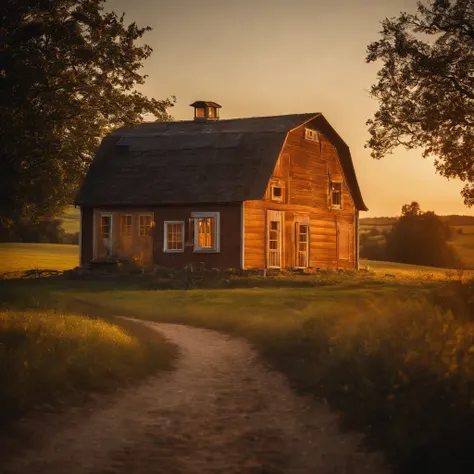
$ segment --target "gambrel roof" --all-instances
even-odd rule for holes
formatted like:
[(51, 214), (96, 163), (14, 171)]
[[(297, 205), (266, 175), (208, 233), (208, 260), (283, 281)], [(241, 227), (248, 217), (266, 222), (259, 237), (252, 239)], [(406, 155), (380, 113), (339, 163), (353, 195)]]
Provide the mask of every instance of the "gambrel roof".
[(189, 121), (144, 123), (135, 127), (120, 128), (103, 139), (74, 203), (81, 206), (146, 206), (172, 204), (215, 203), (237, 202), (262, 199), (288, 132), (309, 121), (335, 144), (339, 154), (345, 177), (356, 207), (361, 210), (366, 210), (358, 185), (349, 149), (343, 141), (321, 114), (310, 113), (279, 116), (234, 119), (203, 122)]

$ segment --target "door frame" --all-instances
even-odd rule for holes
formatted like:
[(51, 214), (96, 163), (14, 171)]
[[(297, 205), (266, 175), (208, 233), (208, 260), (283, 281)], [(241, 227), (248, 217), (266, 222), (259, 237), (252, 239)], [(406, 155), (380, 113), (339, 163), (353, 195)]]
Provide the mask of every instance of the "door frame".
[[(295, 220), (295, 238), (294, 243), (295, 243), (294, 247), (295, 255), (295, 268), (300, 269), (304, 269), (309, 268), (310, 264), (310, 242), (311, 236), (310, 224), (309, 220), (304, 220), (298, 219), (300, 220)], [(306, 247), (307, 245), (306, 254), (306, 266), (299, 266), (299, 243), (300, 245), (299, 238), (300, 233), (299, 230), (299, 226), (307, 226), (307, 236)]]
[[(105, 212), (98, 210), (94, 210), (93, 217), (93, 259), (97, 259), (97, 245), (98, 239), (102, 239), (101, 232), (101, 221), (102, 217), (110, 217), (110, 231), (108, 251), (110, 256), (113, 248), (113, 223), (114, 221), (112, 212)], [(99, 235), (97, 235), (97, 227), (96, 220), (97, 216), (99, 221)]]
[[(267, 210), (266, 213), (265, 225), (266, 229), (265, 242), (265, 253), (266, 257), (265, 268), (272, 269), (280, 269), (284, 266), (282, 265), (283, 249), (283, 231), (284, 215), (284, 211)], [(278, 234), (279, 240), (279, 266), (269, 266), (270, 258), (270, 250), (269, 246), (270, 238), (270, 223), (276, 221), (279, 223), (279, 230)]]

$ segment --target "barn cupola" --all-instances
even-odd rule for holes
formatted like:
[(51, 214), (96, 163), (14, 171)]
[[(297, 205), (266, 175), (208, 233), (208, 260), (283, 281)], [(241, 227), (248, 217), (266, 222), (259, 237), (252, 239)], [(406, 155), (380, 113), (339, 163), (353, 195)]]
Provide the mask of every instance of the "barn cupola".
[(222, 106), (214, 102), (206, 101), (197, 101), (189, 105), (194, 108), (194, 121), (214, 121), (219, 119), (219, 110)]

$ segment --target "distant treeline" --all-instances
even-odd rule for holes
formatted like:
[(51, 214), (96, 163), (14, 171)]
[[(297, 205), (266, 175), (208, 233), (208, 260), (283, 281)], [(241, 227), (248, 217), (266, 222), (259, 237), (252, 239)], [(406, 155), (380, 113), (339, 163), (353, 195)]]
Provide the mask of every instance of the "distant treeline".
[[(460, 268), (462, 264), (460, 259), (456, 252), (449, 243), (453, 238), (453, 225), (467, 225), (474, 224), (474, 217), (468, 216), (446, 216), (442, 218), (431, 212), (423, 212), (418, 203), (414, 202), (402, 207), (402, 214), (400, 218), (379, 218), (367, 219), (363, 224), (366, 228), (371, 226), (370, 230), (360, 233), (360, 257), (372, 260), (387, 261), (437, 267)], [(383, 231), (379, 230), (377, 226), (383, 226)]]
[(13, 226), (7, 227), (0, 227), (0, 242), (14, 242), (39, 243), (79, 244), (79, 233), (66, 233), (62, 227), (63, 221), (56, 218), (45, 220), (35, 223), (26, 218), (22, 218), (16, 222)]
[[(474, 216), (458, 215), (448, 215), (446, 216), (438, 216), (440, 220), (444, 222), (450, 226), (465, 226), (474, 225)], [(367, 226), (374, 226), (393, 225), (400, 218), (396, 217), (376, 217), (372, 218), (360, 218), (360, 225)]]

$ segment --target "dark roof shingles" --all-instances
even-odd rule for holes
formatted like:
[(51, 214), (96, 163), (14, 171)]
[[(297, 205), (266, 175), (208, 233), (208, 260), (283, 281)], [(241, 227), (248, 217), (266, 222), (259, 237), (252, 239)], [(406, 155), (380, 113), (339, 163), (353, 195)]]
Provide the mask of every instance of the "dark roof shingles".
[[(319, 114), (298, 114), (285, 116), (233, 119), (202, 123), (192, 121), (153, 123), (145, 123), (135, 127), (118, 129), (103, 139), (76, 199), (76, 204), (84, 206), (140, 206), (169, 204), (233, 202), (261, 199), (263, 195), (287, 134), (292, 129), (313, 118)], [(358, 209), (365, 209), (360, 193), (349, 153), (348, 158), (341, 157), (345, 173), (351, 175), (347, 177)]]

